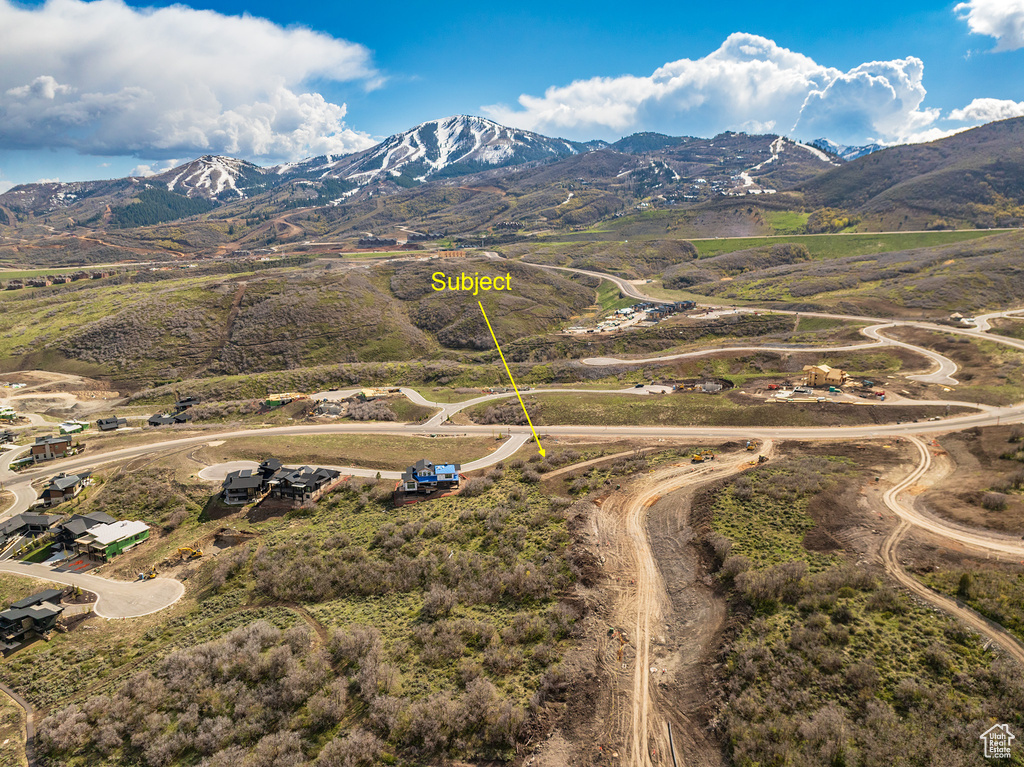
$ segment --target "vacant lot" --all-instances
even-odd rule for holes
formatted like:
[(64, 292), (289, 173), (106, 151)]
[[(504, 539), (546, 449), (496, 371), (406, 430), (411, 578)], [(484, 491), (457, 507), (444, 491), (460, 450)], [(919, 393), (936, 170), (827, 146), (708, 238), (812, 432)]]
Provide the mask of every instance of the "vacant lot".
[(949, 453), (950, 472), (943, 480), (921, 496), (921, 501), (930, 509), (942, 516), (967, 525), (1018, 534), (1024, 529), (1024, 446), (1020, 441), (1019, 427), (993, 427), (954, 433), (941, 438), (938, 444)]
[[(883, 423), (924, 418), (945, 414), (945, 407), (861, 405), (833, 403), (773, 403), (734, 392), (729, 394), (708, 395), (696, 393), (681, 393), (641, 396), (621, 394), (543, 394), (527, 395), (525, 401), (534, 425), (640, 425), (777, 426), (820, 426)], [(507, 404), (481, 404), (468, 411), (469, 417), (479, 423), (518, 423), (523, 416), (517, 402), (514, 408)], [(951, 414), (963, 409), (950, 408)]]
[(195, 453), (197, 457), (210, 463), (234, 460), (261, 460), (268, 457), (275, 457), (288, 464), (301, 463), (312, 465), (354, 466), (381, 470), (402, 470), (421, 458), (466, 463), (484, 457), (498, 448), (501, 443), (489, 436), (471, 437), (410, 437), (386, 435), (311, 435), (307, 436), (257, 436), (228, 440), (215, 447), (205, 447)]

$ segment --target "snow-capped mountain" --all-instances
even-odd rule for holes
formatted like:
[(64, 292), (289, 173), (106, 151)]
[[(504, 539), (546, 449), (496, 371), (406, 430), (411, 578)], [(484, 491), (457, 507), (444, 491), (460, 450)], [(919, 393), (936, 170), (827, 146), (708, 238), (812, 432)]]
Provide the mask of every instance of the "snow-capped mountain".
[(851, 146), (838, 144), (825, 138), (819, 138), (809, 142), (810, 145), (819, 149), (837, 156), (843, 160), (848, 162), (880, 150), (886, 148), (882, 145), (873, 143), (868, 145), (860, 146)]
[(407, 131), (391, 136), (370, 149), (340, 158), (320, 157), (271, 169), (282, 175), (295, 175), (345, 179), (363, 185), (376, 181), (399, 179), (406, 181), (424, 181), (461, 175), (497, 167), (503, 167), (534, 161), (562, 158), (590, 151), (594, 145), (547, 137), (520, 129), (510, 128), (480, 117), (458, 115), (423, 123)]
[(202, 197), (226, 200), (247, 197), (247, 190), (265, 186), (268, 172), (262, 168), (246, 161), (223, 156), (207, 155), (147, 179), (150, 183), (154, 182), (165, 185), (168, 191), (183, 194), (189, 197)]

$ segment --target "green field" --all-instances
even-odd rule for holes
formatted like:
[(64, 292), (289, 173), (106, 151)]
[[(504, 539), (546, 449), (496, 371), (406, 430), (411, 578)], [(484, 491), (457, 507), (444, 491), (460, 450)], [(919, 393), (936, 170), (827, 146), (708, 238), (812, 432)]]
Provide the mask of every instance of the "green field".
[(597, 303), (600, 305), (602, 312), (610, 312), (633, 305), (636, 301), (636, 299), (621, 296), (620, 288), (614, 283), (605, 279), (598, 288), (598, 294)]
[(84, 267), (74, 267), (18, 270), (0, 270), (0, 281), (5, 281), (13, 279), (27, 279), (45, 276), (64, 274), (69, 275), (76, 272), (93, 270), (97, 267), (91, 265)]
[(313, 465), (352, 466), (386, 470), (402, 470), (420, 458), (441, 457), (460, 463), (467, 463), (484, 457), (502, 445), (491, 436), (467, 437), (425, 437), (382, 435), (325, 435), (302, 436), (255, 436), (225, 441), (222, 445), (203, 449), (203, 453), (210, 462), (237, 460), (261, 460), (272, 455), (287, 464), (306, 463)]
[(776, 232), (783, 235), (792, 234), (800, 234), (806, 232), (806, 226), (809, 214), (807, 213), (792, 211), (774, 211), (770, 210), (764, 212), (764, 216), (772, 228)]
[(767, 236), (761, 237), (695, 239), (691, 240), (703, 259), (730, 252), (788, 242), (803, 245), (816, 260), (888, 252), (954, 243), (993, 235), (991, 230), (962, 230), (906, 233), (863, 233)]

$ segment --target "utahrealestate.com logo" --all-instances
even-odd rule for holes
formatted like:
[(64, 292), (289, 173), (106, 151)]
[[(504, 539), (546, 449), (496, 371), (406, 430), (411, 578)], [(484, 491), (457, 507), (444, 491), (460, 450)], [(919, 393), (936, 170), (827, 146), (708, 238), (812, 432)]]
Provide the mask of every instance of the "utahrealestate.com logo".
[(1009, 726), (1005, 724), (996, 724), (980, 736), (984, 743), (984, 757), (990, 759), (1011, 759), (1011, 744), (1015, 737), (1011, 732)]

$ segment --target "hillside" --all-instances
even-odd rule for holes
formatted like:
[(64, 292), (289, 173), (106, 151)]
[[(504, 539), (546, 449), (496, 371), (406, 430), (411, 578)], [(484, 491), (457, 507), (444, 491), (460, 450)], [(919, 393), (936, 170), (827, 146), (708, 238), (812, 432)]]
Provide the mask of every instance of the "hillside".
[(862, 227), (887, 230), (934, 228), (970, 225), (984, 227), (1021, 225), (1024, 215), (1024, 117), (989, 124), (929, 143), (894, 147), (869, 154), (798, 185), (809, 207), (835, 207), (858, 212), (865, 218)]
[(1013, 231), (951, 244), (882, 253), (815, 259), (800, 245), (784, 244), (751, 248), (687, 262), (666, 269), (661, 276), (665, 287), (725, 300), (750, 300), (762, 303), (771, 301), (807, 309), (819, 307), (884, 316), (917, 314), (923, 310), (941, 315), (952, 311), (972, 312), (1001, 308), (1024, 301), (1024, 270), (1019, 265), (1024, 246), (1024, 235)]
[[(9, 370), (46, 361), (50, 365), (110, 376), (129, 387), (200, 374), (239, 374), (347, 362), (409, 361), (446, 349), (449, 355), (493, 350), (493, 344), (476, 303), (479, 297), (491, 310), (496, 333), (509, 340), (547, 332), (594, 302), (594, 290), (564, 278), (519, 265), (470, 260), (455, 264), (407, 263), (372, 269), (315, 264), (228, 275), (221, 273), (144, 272), (37, 289), (0, 292), (0, 367)], [(495, 276), (511, 273), (515, 291), (479, 296), (432, 291), (430, 274), (437, 269)]]

